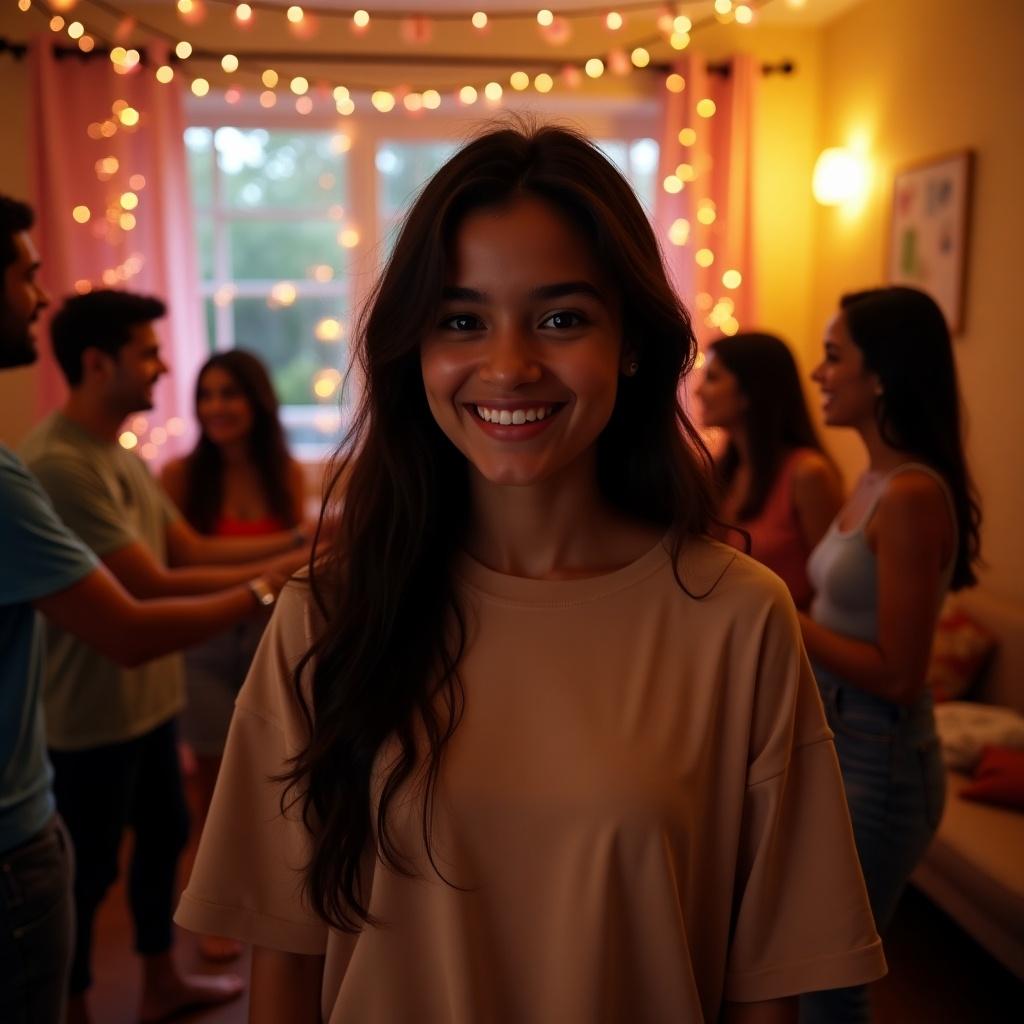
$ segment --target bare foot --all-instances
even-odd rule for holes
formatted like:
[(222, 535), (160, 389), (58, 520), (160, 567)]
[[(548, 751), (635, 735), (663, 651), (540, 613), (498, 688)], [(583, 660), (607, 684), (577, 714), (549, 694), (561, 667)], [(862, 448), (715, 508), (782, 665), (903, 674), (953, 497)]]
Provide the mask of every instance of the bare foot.
[(176, 978), (174, 984), (163, 986), (158, 990), (151, 988), (144, 992), (139, 1014), (141, 1024), (155, 1024), (159, 1021), (164, 1021), (185, 1010), (221, 1004), (237, 998), (245, 988), (241, 978), (233, 975), (181, 975)]
[(240, 956), (243, 948), (242, 944), (236, 940), (219, 936), (205, 935), (200, 937), (198, 944), (201, 955), (208, 960), (222, 963), (232, 961)]

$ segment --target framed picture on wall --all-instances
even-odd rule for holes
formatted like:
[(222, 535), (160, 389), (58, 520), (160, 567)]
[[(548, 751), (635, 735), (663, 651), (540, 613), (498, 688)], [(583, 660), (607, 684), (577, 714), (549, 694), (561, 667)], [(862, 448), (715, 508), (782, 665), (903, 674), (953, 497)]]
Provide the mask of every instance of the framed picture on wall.
[(946, 316), (952, 335), (963, 331), (968, 238), (973, 166), (973, 152), (964, 151), (916, 164), (895, 173), (893, 203), (888, 259), (888, 282), (920, 288), (934, 298)]

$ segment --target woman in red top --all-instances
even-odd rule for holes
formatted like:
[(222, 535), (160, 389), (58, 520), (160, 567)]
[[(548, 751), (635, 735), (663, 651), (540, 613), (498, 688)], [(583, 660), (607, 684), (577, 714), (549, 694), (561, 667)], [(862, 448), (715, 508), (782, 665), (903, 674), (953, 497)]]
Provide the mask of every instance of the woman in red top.
[[(278, 415), (278, 401), (265, 366), (257, 357), (241, 349), (214, 354), (202, 367), (196, 381), (195, 410), (201, 434), (191, 454), (169, 462), (162, 473), (162, 485), (190, 523), (200, 533), (219, 536), (262, 536), (280, 534), (283, 548), (306, 543), (299, 525), (303, 520), (304, 486), (301, 466), (290, 456)], [(208, 810), (235, 701), (270, 614), (253, 618), (186, 652), (188, 703), (183, 718), (183, 735), (195, 755), (203, 818)], [(224, 960), (237, 956), (241, 948), (234, 940), (206, 936), (199, 945), (209, 959)]]
[[(703, 406), (703, 426), (722, 428), (728, 441), (716, 464), (720, 503), (718, 514), (722, 521), (739, 526), (750, 538), (750, 553), (785, 581), (798, 608), (808, 607), (812, 594), (806, 571), (808, 555), (824, 534), (842, 504), (842, 488), (838, 472), (824, 451), (810, 418), (794, 359), (782, 340), (770, 334), (747, 333), (723, 338), (709, 345), (705, 377), (695, 393)], [(743, 546), (743, 534), (731, 528), (720, 538), (738, 547)]]

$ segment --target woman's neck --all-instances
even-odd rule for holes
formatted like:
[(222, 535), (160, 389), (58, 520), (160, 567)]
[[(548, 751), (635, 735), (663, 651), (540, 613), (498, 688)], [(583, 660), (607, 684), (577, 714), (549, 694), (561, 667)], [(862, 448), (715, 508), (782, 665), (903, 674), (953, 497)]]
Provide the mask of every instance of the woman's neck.
[(218, 447), (223, 465), (227, 468), (247, 467), (251, 461), (248, 440), (244, 439), (219, 445)]
[(907, 462), (912, 457), (906, 452), (893, 446), (883, 439), (876, 419), (872, 418), (856, 427), (867, 451), (869, 464), (868, 473), (886, 473)]
[(495, 485), (473, 473), (471, 481), (472, 518), (466, 547), (471, 556), (488, 567), (505, 574), (537, 579), (561, 579), (601, 574), (629, 564), (652, 547), (663, 531), (637, 523), (610, 506), (600, 494), (593, 465), (583, 472), (570, 469), (556, 478), (524, 486)]

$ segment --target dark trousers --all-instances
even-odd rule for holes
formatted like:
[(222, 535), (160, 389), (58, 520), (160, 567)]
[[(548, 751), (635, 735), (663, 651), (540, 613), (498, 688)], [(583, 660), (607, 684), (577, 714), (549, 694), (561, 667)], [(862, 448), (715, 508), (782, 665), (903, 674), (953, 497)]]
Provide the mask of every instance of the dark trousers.
[(117, 876), (119, 850), (125, 828), (133, 829), (134, 842), (129, 881), (129, 901), (134, 924), (136, 949), (141, 955), (168, 952), (172, 943), (172, 915), (178, 859), (187, 841), (189, 821), (178, 757), (176, 721), (172, 719), (138, 738), (125, 742), (77, 751), (51, 751), (58, 807), (73, 841), (77, 867), (74, 889), (77, 929), (70, 981), (70, 993), (79, 994), (91, 985), (91, 948), (95, 914), (106, 892)]
[(73, 919), (72, 883), (73, 859), (70, 842), (60, 821), (56, 817), (29, 842), (0, 855), (0, 1020), (7, 1024), (63, 1024), (72, 945)]

